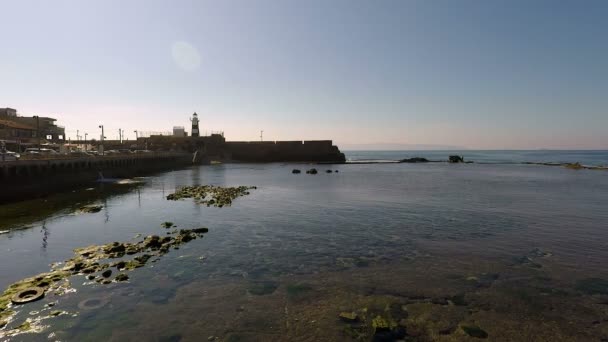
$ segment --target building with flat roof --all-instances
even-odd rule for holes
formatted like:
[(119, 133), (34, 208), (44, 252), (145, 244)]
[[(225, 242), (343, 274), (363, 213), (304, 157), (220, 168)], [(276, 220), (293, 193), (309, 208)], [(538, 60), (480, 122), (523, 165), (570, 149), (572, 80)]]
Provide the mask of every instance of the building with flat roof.
[(8, 108), (0, 108), (0, 118), (5, 117), (15, 117), (17, 116), (17, 112), (16, 109), (10, 108), (6, 107)]
[(28, 140), (36, 137), (36, 128), (29, 125), (0, 118), (0, 140), (17, 141), (24, 140)]
[(19, 136), (24, 138), (27, 136), (31, 138), (33, 137), (25, 132), (32, 127), (34, 129), (34, 133), (38, 133), (41, 139), (43, 139), (54, 142), (61, 142), (65, 141), (65, 128), (61, 126), (56, 125), (56, 119), (50, 117), (32, 116), (22, 116), (18, 115), (17, 110), (12, 108), (0, 108), (0, 120), (4, 121), (3, 127), (5, 127), (3, 133), (5, 136), (11, 134), (18, 134), (8, 132), (7, 129), (11, 129), (22, 130), (18, 133)]
[(187, 136), (185, 130), (184, 126), (174, 126), (173, 129), (173, 136), (176, 137), (183, 137)]

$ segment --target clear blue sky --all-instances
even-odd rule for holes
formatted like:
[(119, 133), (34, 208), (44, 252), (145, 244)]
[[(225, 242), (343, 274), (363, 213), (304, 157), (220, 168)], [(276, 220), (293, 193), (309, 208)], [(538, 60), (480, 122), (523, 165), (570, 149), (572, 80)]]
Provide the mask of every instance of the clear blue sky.
[(104, 124), (111, 139), (121, 127), (133, 136), (133, 130), (168, 131), (175, 125), (189, 125), (188, 116), (196, 110), (202, 118), (202, 130), (223, 130), (229, 140), (257, 140), (262, 129), (266, 140), (333, 139), (339, 144), (431, 144), (493, 149), (509, 148), (608, 148), (608, 1), (451, 0), (439, 1), (359, 1), (355, 0), (287, 1), (155, 1), (145, 0), (123, 1), (21, 1), (0, 0), (0, 107), (13, 107), (24, 115), (56, 115), (74, 139), (77, 129), (99, 137), (98, 124)]

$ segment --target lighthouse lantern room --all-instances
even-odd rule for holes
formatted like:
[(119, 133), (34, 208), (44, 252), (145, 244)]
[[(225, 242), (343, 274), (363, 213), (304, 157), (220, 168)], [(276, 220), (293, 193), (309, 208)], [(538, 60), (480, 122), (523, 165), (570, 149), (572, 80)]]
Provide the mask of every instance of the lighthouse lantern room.
[(199, 125), (199, 121), (197, 113), (195, 112), (191, 118), (192, 126), (191, 136), (194, 137), (198, 137), (200, 136)]

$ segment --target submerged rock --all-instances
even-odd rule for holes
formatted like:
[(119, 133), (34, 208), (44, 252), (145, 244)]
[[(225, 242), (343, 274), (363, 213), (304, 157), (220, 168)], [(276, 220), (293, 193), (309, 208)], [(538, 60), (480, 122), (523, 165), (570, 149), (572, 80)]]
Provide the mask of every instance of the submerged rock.
[(595, 294), (604, 295), (608, 295), (608, 280), (600, 278), (587, 278), (582, 280), (581, 280), (576, 283), (576, 289), (584, 293), (592, 295)]
[(305, 172), (308, 174), (316, 174), (318, 173), (317, 169), (313, 168), (308, 170)]
[(462, 330), (468, 335), (472, 337), (485, 339), (489, 336), (487, 332), (480, 328), (476, 326), (461, 326)]
[(277, 283), (273, 281), (259, 281), (253, 283), (249, 285), (248, 291), (250, 294), (259, 296), (264, 295), (268, 295), (274, 293), (275, 291), (278, 287), (278, 283)]

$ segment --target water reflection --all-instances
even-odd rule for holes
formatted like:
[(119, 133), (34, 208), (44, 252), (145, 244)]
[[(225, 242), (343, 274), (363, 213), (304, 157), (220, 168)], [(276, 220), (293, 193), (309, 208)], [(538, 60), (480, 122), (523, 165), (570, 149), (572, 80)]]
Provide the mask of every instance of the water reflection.
[[(162, 221), (171, 221), (184, 228), (206, 226), (211, 229), (206, 237), (174, 250), (158, 262), (132, 272), (129, 283), (82, 287), (83, 278), (73, 281), (79, 291), (61, 299), (58, 308), (80, 313), (78, 317), (59, 316), (53, 325), (59, 340), (158, 340), (164, 338), (195, 340), (217, 337), (222, 340), (347, 340), (370, 331), (339, 320), (340, 312), (355, 313), (361, 317), (359, 323), (390, 314), (396, 324), (403, 320), (408, 333), (462, 340), (484, 331), (491, 338), (535, 340), (542, 338), (553, 341), (600, 340), (608, 331), (604, 322), (608, 290), (599, 280), (608, 278), (604, 264), (608, 254), (603, 243), (607, 234), (598, 223), (608, 221), (608, 214), (602, 204), (608, 202), (608, 180), (599, 173), (573, 173), (569, 170), (514, 166), (462, 165), (455, 169), (447, 165), (413, 165), (341, 166), (340, 174), (291, 175), (292, 165), (220, 165), (183, 170), (151, 178), (148, 185), (128, 194), (104, 199), (105, 215), (67, 216), (59, 222), (51, 219), (42, 228), (62, 238), (62, 246), (48, 248), (51, 260), (39, 260), (40, 264), (65, 259), (51, 253), (99, 242), (128, 241), (137, 233), (163, 235)], [(259, 189), (233, 203), (232, 207), (218, 208), (195, 205), (192, 200), (166, 201), (165, 191), (192, 184), (256, 185)], [(77, 305), (87, 298), (103, 298), (107, 304), (101, 308), (82, 311)], [(0, 258), (26, 259), (27, 253), (2, 254), (5, 247), (0, 239)], [(26, 234), (14, 244), (25, 250), (29, 243)], [(0, 268), (6, 274), (13, 274), (5, 265)]]
[(46, 226), (46, 220), (44, 220), (42, 226), (41, 231), (43, 234), (42, 245), (42, 249), (45, 250), (46, 250), (48, 242), (48, 238), (50, 234), (50, 233), (47, 227)]

